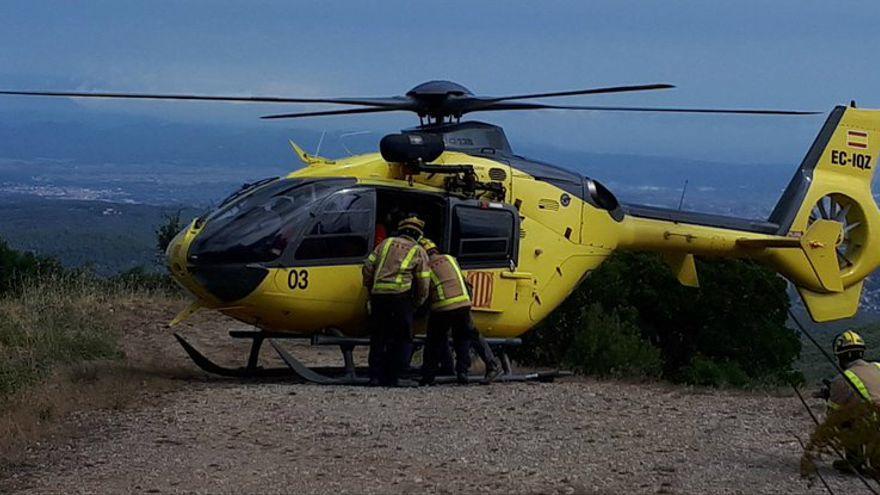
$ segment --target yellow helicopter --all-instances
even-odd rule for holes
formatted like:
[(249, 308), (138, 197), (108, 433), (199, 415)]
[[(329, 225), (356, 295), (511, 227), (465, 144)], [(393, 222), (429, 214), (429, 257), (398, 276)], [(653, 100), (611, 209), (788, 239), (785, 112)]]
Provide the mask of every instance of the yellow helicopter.
[[(334, 160), (310, 155), (291, 142), (304, 167), (287, 176), (248, 184), (182, 230), (167, 248), (168, 267), (175, 280), (196, 298), (194, 303), (172, 321), (175, 325), (201, 308), (215, 310), (260, 329), (253, 332), (231, 332), (233, 337), (253, 340), (246, 367), (231, 369), (213, 363), (178, 335), (174, 334), (198, 366), (212, 373), (236, 376), (272, 376), (292, 373), (316, 383), (362, 383), (350, 350), (366, 343), (367, 293), (361, 282), (361, 263), (383, 236), (389, 235), (401, 216), (414, 213), (427, 221), (426, 235), (459, 261), (473, 287), (473, 311), (476, 327), (502, 350), (507, 379), (550, 379), (557, 374), (515, 375), (502, 349), (549, 314), (616, 249), (660, 252), (682, 285), (699, 286), (693, 255), (754, 259), (774, 269), (796, 286), (810, 315), (817, 323), (849, 317), (857, 312), (864, 279), (880, 265), (880, 213), (870, 190), (880, 141), (880, 111), (840, 106), (833, 109), (768, 219), (756, 220), (620, 203), (604, 185), (577, 173), (515, 155), (501, 127), (477, 121), (461, 122), (462, 115), (476, 112), (543, 109), (797, 115), (813, 112), (554, 105), (524, 101), (539, 98), (666, 89), (668, 84), (625, 86), (484, 98), (451, 81), (431, 81), (417, 86), (402, 96), (383, 98), (293, 98), (24, 91), (1, 91), (4, 95), (340, 104), (358, 108), (271, 115), (262, 118), (274, 119), (405, 111), (417, 113), (421, 125), (382, 138), (380, 152)], [(339, 345), (345, 359), (344, 368), (308, 368), (271, 340), (278, 338), (307, 338), (317, 345)], [(262, 340), (269, 339), (290, 368), (265, 370), (257, 363)]]

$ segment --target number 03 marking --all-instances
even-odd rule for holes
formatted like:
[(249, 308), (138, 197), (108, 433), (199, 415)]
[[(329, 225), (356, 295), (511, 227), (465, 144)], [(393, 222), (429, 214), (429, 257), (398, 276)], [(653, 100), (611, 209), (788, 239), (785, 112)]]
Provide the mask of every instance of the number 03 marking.
[(300, 290), (308, 288), (309, 283), (309, 275), (308, 271), (304, 269), (300, 270), (293, 269), (289, 272), (288, 281), (288, 286), (293, 290), (301, 289)]

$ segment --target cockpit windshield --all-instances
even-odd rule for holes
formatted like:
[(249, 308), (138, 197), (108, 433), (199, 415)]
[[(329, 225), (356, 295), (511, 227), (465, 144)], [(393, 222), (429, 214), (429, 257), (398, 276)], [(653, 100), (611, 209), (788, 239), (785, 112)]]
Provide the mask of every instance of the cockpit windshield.
[(234, 198), (206, 217), (204, 229), (199, 235), (189, 252), (190, 260), (205, 263), (244, 263), (273, 261), (280, 257), (289, 243), (307, 222), (306, 216), (317, 202), (333, 192), (354, 182), (349, 180), (325, 180), (279, 179), (259, 185), (251, 190)]

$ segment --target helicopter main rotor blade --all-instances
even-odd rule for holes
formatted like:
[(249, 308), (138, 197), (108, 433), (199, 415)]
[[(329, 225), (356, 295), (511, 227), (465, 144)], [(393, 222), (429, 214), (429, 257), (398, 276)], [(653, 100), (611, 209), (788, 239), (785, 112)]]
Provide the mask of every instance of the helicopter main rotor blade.
[(277, 114), (261, 116), (260, 119), (284, 119), (321, 116), (358, 114), (387, 112), (404, 111), (409, 110), (406, 108), (356, 108), (354, 109), (350, 109), (326, 111), (305, 112), (297, 113)]
[(334, 104), (357, 105), (388, 108), (407, 108), (411, 103), (408, 99), (399, 97), (373, 98), (294, 98), (267, 96), (224, 96), (173, 94), (125, 93), (81, 92), (31, 91), (16, 91), (0, 90), (1, 95), (85, 98), (128, 99), (174, 100), (199, 101), (216, 101), (258, 103), (319, 103)]
[(479, 98), (484, 101), (504, 101), (568, 96), (598, 94), (629, 92), (666, 89), (674, 88), (676, 86), (669, 84), (652, 84), (648, 85), (636, 85), (595, 88), (557, 92), (550, 92), (505, 96), (501, 97)]
[(812, 115), (818, 114), (822, 112), (808, 111), (778, 110), (752, 109), (721, 109), (687, 108), (645, 107), (592, 106), (553, 105), (532, 103), (507, 103), (502, 101), (488, 105), (484, 107), (472, 110), (472, 112), (485, 111), (554, 109), (565, 110), (606, 111), (639, 112), (680, 113), (725, 114), (766, 115)]
[(422, 117), (437, 119), (460, 117), (467, 113), (487, 111), (549, 109), (593, 111), (728, 114), (766, 115), (812, 115), (820, 112), (752, 109), (722, 109), (557, 105), (513, 101), (528, 99), (641, 91), (674, 88), (672, 84), (655, 84), (606, 87), (557, 92), (534, 93), (499, 97), (484, 97), (474, 96), (465, 88), (447, 81), (436, 81), (434, 85), (449, 86), (444, 93), (443, 88), (429, 88), (415, 92), (426, 84), (420, 85), (405, 96), (349, 98), (296, 98), (269, 96), (240, 96), (98, 92), (40, 91), (20, 91), (0, 90), (0, 95), (82, 98), (111, 98), (124, 99), (206, 101), (290, 104), (327, 104), (356, 106), (367, 108), (265, 115), (262, 119), (275, 119), (401, 111), (411, 111)]

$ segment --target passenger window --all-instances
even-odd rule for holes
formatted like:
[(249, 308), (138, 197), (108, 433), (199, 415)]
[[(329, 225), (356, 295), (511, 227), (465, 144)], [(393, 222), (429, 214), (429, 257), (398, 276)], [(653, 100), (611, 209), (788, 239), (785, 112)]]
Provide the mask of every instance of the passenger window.
[(373, 233), (373, 191), (344, 191), (331, 196), (323, 206), (308, 235), (304, 237), (296, 251), (295, 258), (302, 261), (323, 259), (349, 259), (358, 262), (369, 253), (371, 237)]
[(455, 206), (451, 237), (451, 251), (463, 265), (487, 267), (496, 266), (508, 266), (510, 261), (514, 259), (515, 253), (515, 240), (516, 225), (515, 218), (512, 212), (505, 209), (482, 208), (463, 206)]

